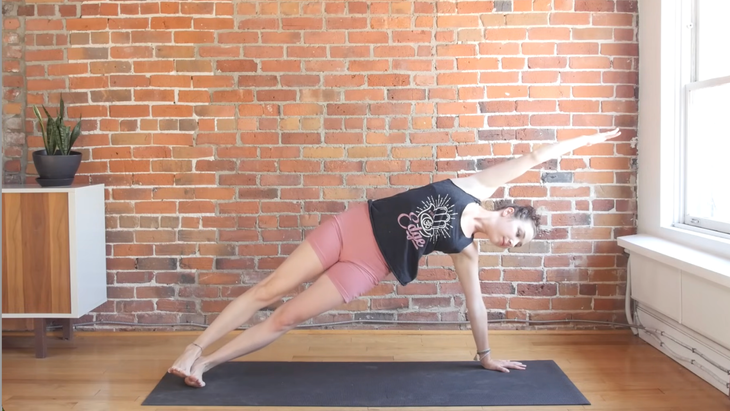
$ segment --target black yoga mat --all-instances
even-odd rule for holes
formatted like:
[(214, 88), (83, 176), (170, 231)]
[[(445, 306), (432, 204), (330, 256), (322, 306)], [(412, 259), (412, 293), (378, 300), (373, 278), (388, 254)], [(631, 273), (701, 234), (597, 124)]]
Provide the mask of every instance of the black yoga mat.
[(511, 370), (510, 374), (486, 370), (476, 361), (463, 362), (232, 362), (221, 364), (204, 375), (206, 386), (202, 388), (187, 387), (181, 378), (167, 373), (142, 404), (160, 406), (289, 406), (340, 407), (525, 406), (534, 405), (591, 405), (588, 401), (553, 361), (521, 361), (528, 366), (526, 370)]

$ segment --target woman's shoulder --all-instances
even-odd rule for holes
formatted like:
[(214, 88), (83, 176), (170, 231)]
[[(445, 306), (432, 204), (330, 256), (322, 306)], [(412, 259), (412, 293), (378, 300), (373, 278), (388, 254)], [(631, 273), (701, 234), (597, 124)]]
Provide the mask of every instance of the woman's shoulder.
[(490, 198), (496, 190), (495, 188), (486, 187), (472, 176), (468, 176), (465, 177), (447, 179), (454, 185), (481, 202), (482, 202)]

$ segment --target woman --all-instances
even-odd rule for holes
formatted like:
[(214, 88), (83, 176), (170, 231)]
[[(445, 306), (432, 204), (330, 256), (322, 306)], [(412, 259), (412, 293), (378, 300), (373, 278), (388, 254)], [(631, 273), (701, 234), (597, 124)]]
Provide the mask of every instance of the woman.
[[(520, 176), (533, 167), (583, 146), (595, 144), (621, 135), (616, 129), (610, 132), (593, 134), (543, 146), (530, 153), (494, 166), (467, 177), (444, 180), (382, 199), (353, 206), (341, 214), (324, 222), (307, 236), (305, 240), (272, 274), (230, 303), (217, 318), (179, 357), (168, 371), (185, 379), (185, 383), (194, 387), (204, 387), (203, 374), (215, 366), (263, 348), (297, 325), (366, 293), (391, 272), (403, 286), (416, 279), (419, 258), (434, 251), (444, 252), (452, 257), (454, 268), (463, 289), (477, 351), (476, 359), (485, 369), (507, 372), (511, 369), (524, 369), (525, 365), (518, 362), (494, 359), (490, 355), (487, 331), (487, 311), (484, 305), (478, 275), (478, 249), (473, 239), (475, 233), (483, 233), (494, 246), (506, 248), (522, 246), (532, 240), (538, 231), (539, 218), (531, 207), (522, 207), (512, 204), (490, 211), (481, 206), (500, 186)], [(274, 303), (299, 285), (312, 281), (311, 286), (278, 308), (264, 321), (251, 327), (210, 355), (202, 356), (204, 349), (245, 322), (257, 311)]]

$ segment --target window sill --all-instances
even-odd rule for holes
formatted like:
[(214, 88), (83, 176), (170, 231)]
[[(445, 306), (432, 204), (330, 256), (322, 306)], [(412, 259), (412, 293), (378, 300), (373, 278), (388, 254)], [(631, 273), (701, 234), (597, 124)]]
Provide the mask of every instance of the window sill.
[(687, 273), (691, 273), (708, 281), (730, 288), (730, 259), (724, 258), (654, 236), (642, 234), (618, 237), (618, 245), (631, 252), (643, 255), (679, 269)]

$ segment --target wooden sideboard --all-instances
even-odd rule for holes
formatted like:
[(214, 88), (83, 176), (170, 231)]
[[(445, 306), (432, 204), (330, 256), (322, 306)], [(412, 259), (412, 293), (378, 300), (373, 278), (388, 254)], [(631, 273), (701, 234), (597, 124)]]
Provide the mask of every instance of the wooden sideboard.
[(36, 344), (36, 358), (47, 357), (46, 329), (47, 319), (63, 319), (64, 338), (71, 339), (73, 334), (71, 320), (79, 318), (107, 301), (105, 211), (104, 184), (76, 185), (61, 187), (42, 187), (37, 184), (2, 186), (2, 318), (33, 318), (35, 322)]

